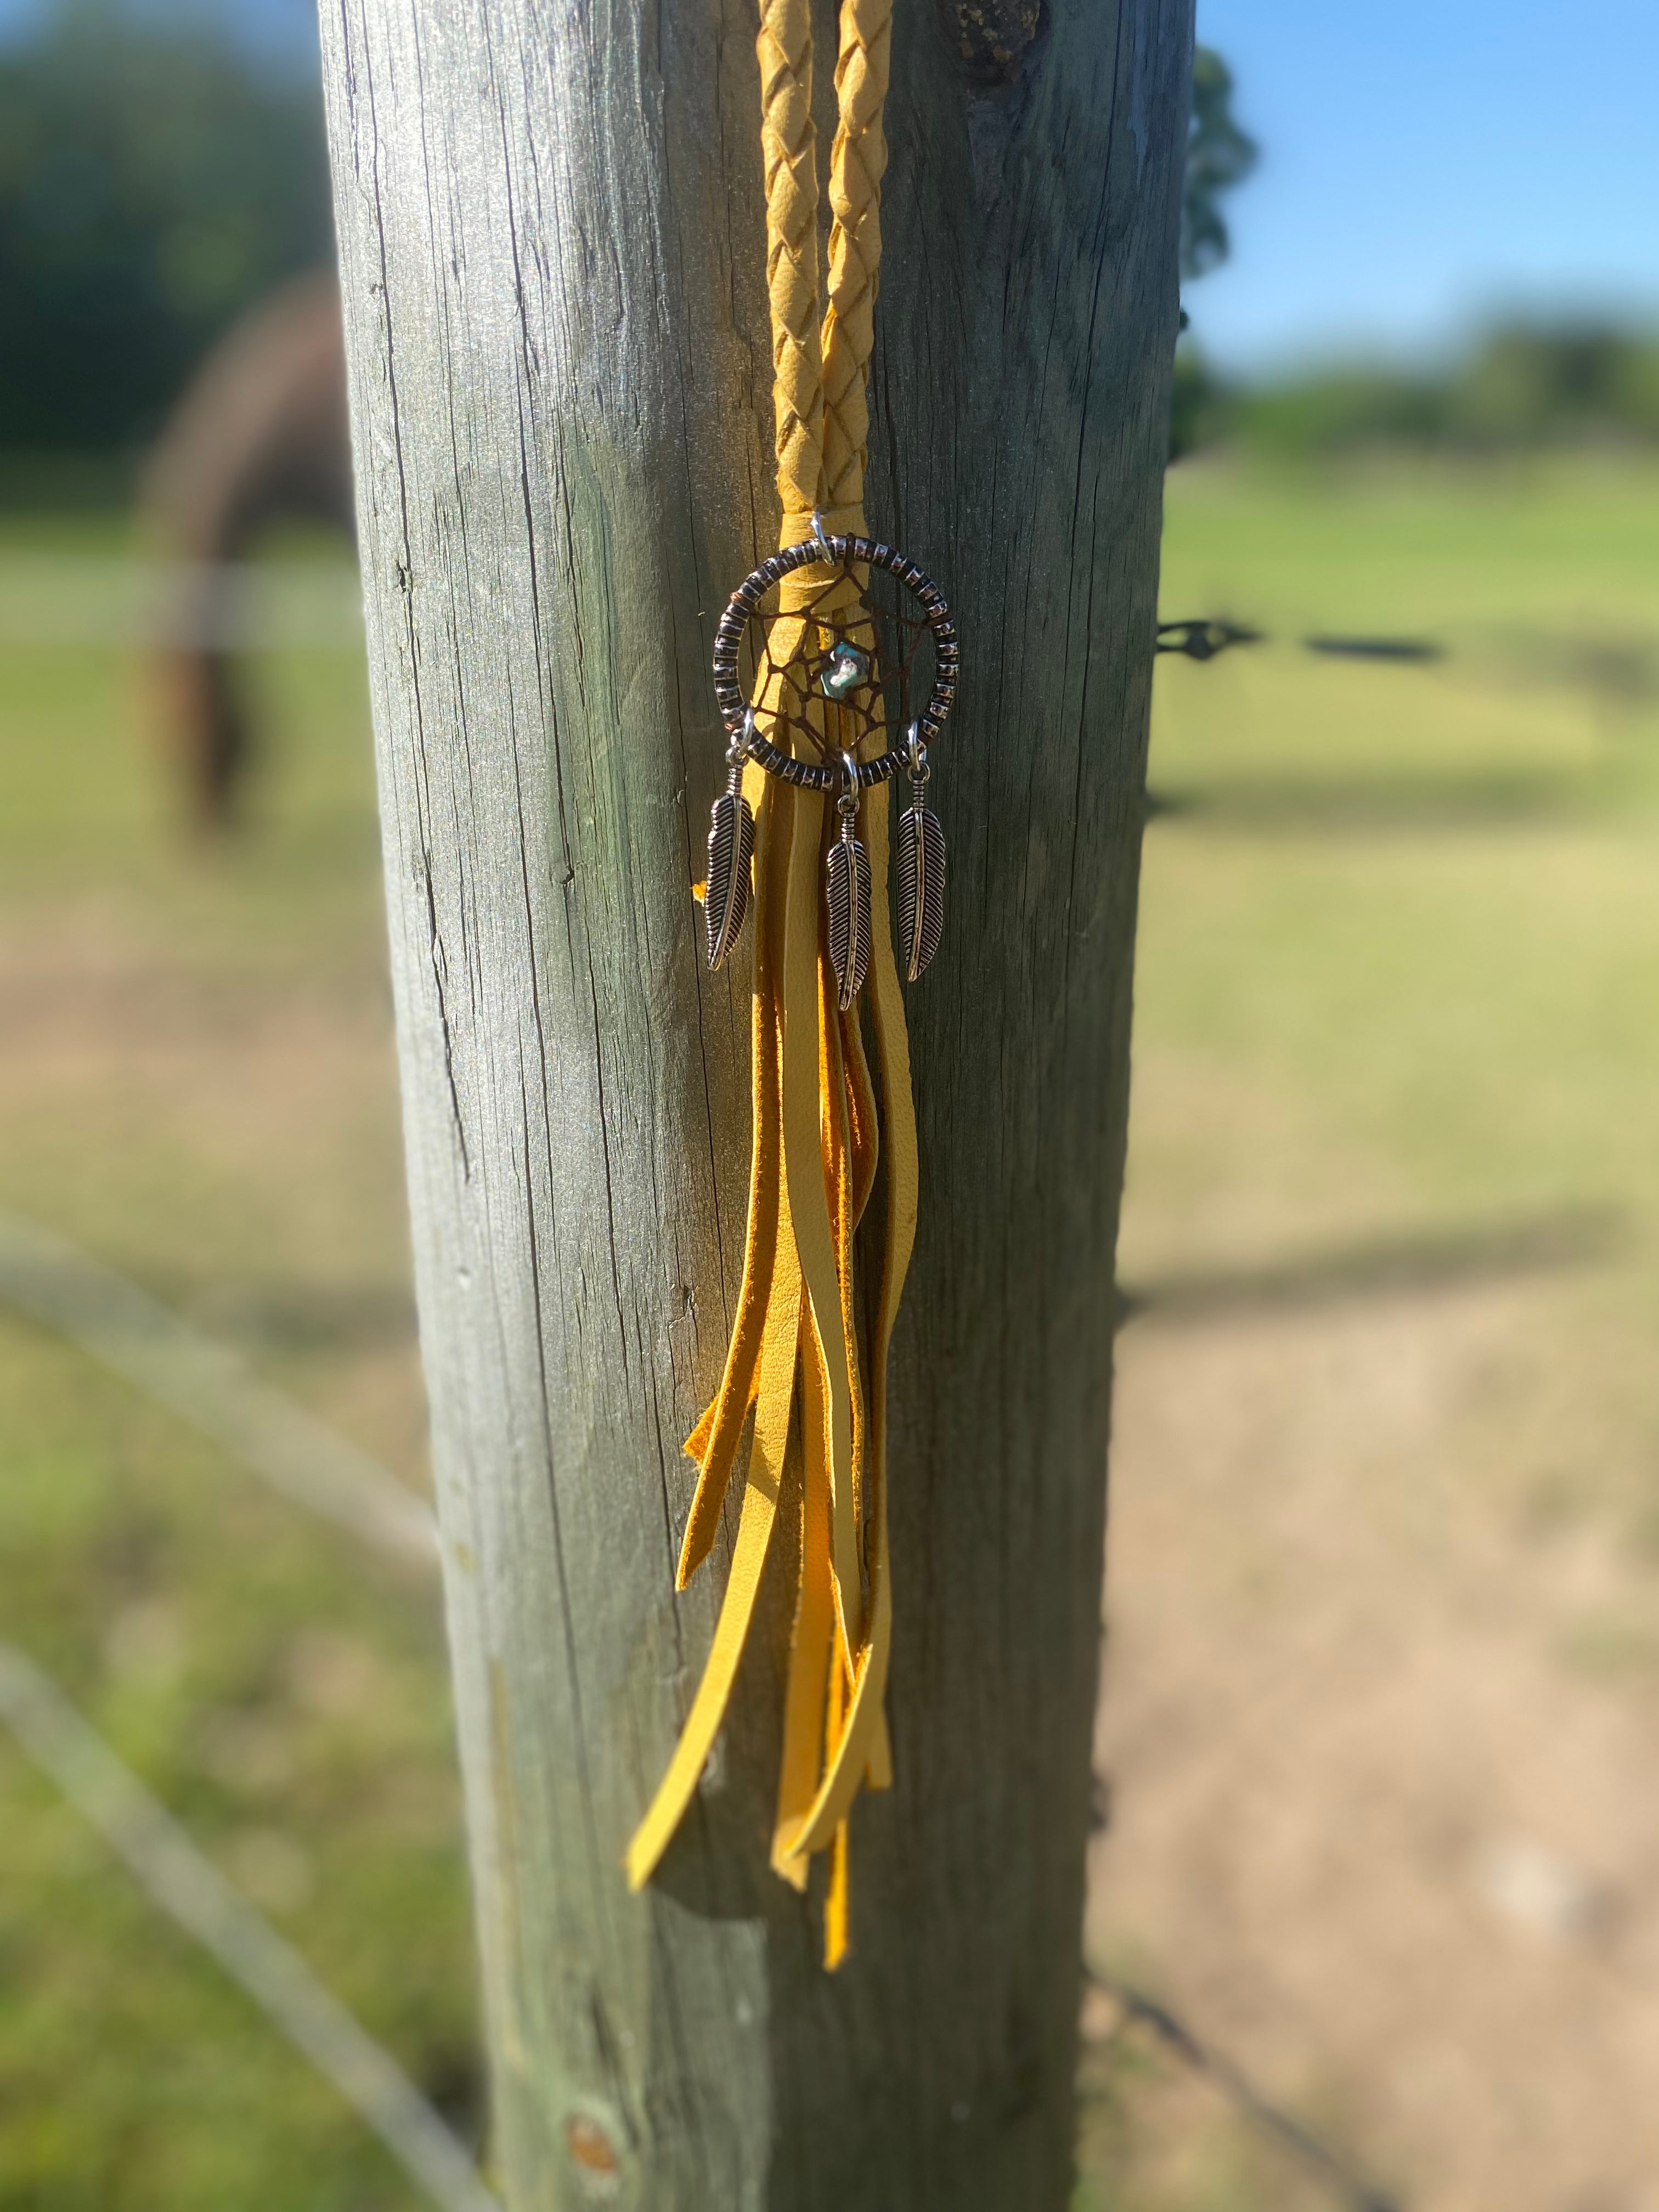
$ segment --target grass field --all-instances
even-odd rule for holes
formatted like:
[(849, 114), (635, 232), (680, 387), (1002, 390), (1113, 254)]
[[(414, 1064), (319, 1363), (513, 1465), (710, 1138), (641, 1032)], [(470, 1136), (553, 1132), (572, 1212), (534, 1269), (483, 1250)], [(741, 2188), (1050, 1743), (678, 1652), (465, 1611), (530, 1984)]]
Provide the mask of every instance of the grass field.
[[(1091, 1941), (1420, 2212), (1659, 2203), (1659, 2136), (1642, 2083), (1659, 2040), (1659, 476), (1584, 464), (1503, 476), (1361, 475), (1273, 483), (1212, 469), (1171, 477), (1163, 599), (1166, 614), (1231, 614), (1272, 634), (1206, 666), (1166, 661), (1158, 676), (1139, 958), (1130, 1170), (1120, 1263), (1136, 1314), (1121, 1339), (1101, 1758), (1113, 1781), (1114, 1826), (1098, 1849)], [(1237, 2208), (1331, 2201), (1297, 2163), (1252, 2145), (1214, 2096), (1182, 2082), (1138, 2100), (1156, 2119), (1121, 2203)], [(1446, 647), (1431, 665), (1321, 659), (1297, 642), (1310, 632), (1419, 637)]]
[[(251, 834), (222, 853), (200, 851), (178, 835), (126, 653), (13, 642), (0, 662), (0, 1206), (49, 1224), (130, 1273), (418, 1485), (424, 1467), (362, 670), (351, 653), (291, 652), (253, 668), (270, 738)], [(307, 1519), (98, 1365), (36, 1328), (0, 1313), (0, 1632), (47, 1668), (441, 2106), (470, 2126), (479, 2111), (471, 1966), (444, 1665), (434, 1590)], [(396, 2207), (420, 2201), (365, 2130), (210, 1964), (157, 1916), (102, 1846), (6, 1743), (0, 1743), (0, 2207), (21, 2209)], [(37, 596), (75, 585), (67, 561), (108, 562), (109, 530), (10, 528), (0, 540), (0, 590), (17, 576)]]
[[(1209, 466), (1170, 479), (1164, 611), (1234, 615), (1273, 634), (1205, 667), (1166, 659), (1158, 676), (1123, 1274), (1142, 1306), (1122, 1338), (1105, 1760), (1115, 1795), (1089, 1940), (1419, 2209), (1644, 2207), (1642, 2073), (1659, 2032), (1659, 1796), (1648, 1753), (1659, 1680), (1659, 471), (1585, 464), (1520, 474), (1261, 480)], [(127, 652), (58, 638), (46, 615), (0, 641), (0, 1203), (123, 1267), (419, 1486), (424, 1474), (361, 667), (332, 647), (257, 659), (268, 741), (249, 833), (220, 853), (178, 835)], [(466, 1905), (434, 1593), (308, 1521), (80, 1352), (0, 1310), (0, 1633), (51, 1671), (233, 1876), (464, 2129), (480, 2109)], [(148, 1905), (103, 1848), (0, 1735), (0, 2212), (320, 2212), (414, 2204), (414, 2192), (337, 2100)], [(1131, 2022), (1093, 2008), (1085, 2201), (1121, 2212), (1295, 2212), (1330, 2193)], [(120, 534), (106, 523), (0, 520), (0, 602), (77, 608), (119, 584)], [(1448, 650), (1426, 666), (1319, 660), (1296, 641), (1311, 630), (1424, 635)]]

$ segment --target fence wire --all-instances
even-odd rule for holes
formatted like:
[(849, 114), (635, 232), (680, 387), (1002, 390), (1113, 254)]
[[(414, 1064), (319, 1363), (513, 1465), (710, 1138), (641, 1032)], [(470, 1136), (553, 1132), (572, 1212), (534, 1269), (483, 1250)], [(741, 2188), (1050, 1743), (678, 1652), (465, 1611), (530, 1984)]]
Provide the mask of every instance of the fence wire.
[(21, 1746), (106, 1839), (157, 1905), (196, 1939), (351, 2106), (440, 2212), (501, 2212), (465, 2146), (393, 2060), (321, 1983), (299, 1954), (221, 1875), (167, 1812), (33, 1661), (14, 1648), (0, 1644), (0, 1713)]

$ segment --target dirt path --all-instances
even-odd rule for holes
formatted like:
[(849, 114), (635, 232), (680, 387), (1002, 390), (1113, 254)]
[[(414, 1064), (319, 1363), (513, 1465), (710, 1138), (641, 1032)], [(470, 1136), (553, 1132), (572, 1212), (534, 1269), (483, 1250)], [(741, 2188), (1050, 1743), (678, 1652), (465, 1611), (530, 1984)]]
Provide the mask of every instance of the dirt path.
[(1659, 1712), (1659, 1578), (1601, 1480), (1620, 1408), (1618, 1365), (1642, 1357), (1632, 1340), (1577, 1358), (1620, 1287), (1609, 1266), (1316, 1308), (1135, 1320), (1121, 1336), (1108, 1606), (1110, 1631), (1098, 1759), (1111, 1784), (1112, 1824), (1097, 1847), (1091, 1942), (1252, 2071), (1263, 2089), (1332, 2134), (1414, 2212), (1655, 2212), (1659, 2198), (1659, 1808), (1654, 1723)]

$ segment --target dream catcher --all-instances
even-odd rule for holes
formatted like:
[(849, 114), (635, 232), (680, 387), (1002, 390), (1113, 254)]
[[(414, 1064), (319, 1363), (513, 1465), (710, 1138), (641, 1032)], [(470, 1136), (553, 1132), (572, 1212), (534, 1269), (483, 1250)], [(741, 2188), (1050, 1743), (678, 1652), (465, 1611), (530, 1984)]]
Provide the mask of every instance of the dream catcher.
[[(897, 828), (898, 941), (908, 981), (916, 981), (932, 960), (942, 930), (945, 868), (944, 832), (927, 803), (929, 743), (938, 738), (954, 696), (958, 661), (955, 634), (943, 596), (922, 571), (890, 548), (859, 536), (827, 537), (815, 512), (812, 539), (784, 549), (752, 572), (732, 596), (715, 635), (714, 693), (730, 736), (728, 790), (714, 804), (705, 898), (709, 965), (719, 967), (732, 950), (747, 909), (756, 821), (740, 784), (746, 760), (797, 787), (835, 794), (839, 831), (829, 846), (825, 872), (826, 942), (842, 1012), (850, 1010), (866, 978), (871, 940), (871, 868), (857, 831), (861, 793), (897, 775), (908, 775), (912, 799)], [(776, 593), (784, 579), (804, 569), (833, 574), (787, 613)], [(915, 720), (910, 715), (917, 659), (925, 640), (932, 645), (932, 685)], [(915, 605), (912, 614), (877, 585), (889, 580)]]
[[(703, 900), (708, 961), (718, 969), (751, 936), (753, 1138), (744, 1279), (720, 1389), (685, 1446), (700, 1469), (678, 1560), (682, 1589), (713, 1548), (744, 1435), (750, 1437), (738, 1537), (709, 1656), (667, 1771), (628, 1850), (629, 1882), (647, 1882), (694, 1796), (726, 1714), (782, 1498), (799, 1505), (799, 1559), (771, 1857), (775, 1871), (804, 1891), (815, 1856), (826, 1854), (825, 1960), (838, 1965), (849, 1937), (848, 1812), (858, 1791), (892, 1779), (884, 1699), (891, 1635), (886, 1492), (888, 1353), (916, 1226), (916, 1140), (902, 983), (923, 975), (940, 940), (945, 872), (945, 837), (927, 799), (933, 758), (957, 689), (958, 647), (944, 596), (913, 561), (865, 535), (864, 479), (891, 0), (842, 0), (836, 83), (839, 122), (830, 160), (827, 308), (819, 322), (817, 198), (809, 0), (763, 0), (759, 52), (781, 548), (738, 586), (715, 630), (714, 690), (727, 738), (727, 786), (714, 804)], [(875, 1187), (878, 1151), (885, 1166), (879, 1278), (866, 1305), (854, 1273), (854, 1240)], [(890, 800), (895, 781), (908, 799), (893, 826)]]

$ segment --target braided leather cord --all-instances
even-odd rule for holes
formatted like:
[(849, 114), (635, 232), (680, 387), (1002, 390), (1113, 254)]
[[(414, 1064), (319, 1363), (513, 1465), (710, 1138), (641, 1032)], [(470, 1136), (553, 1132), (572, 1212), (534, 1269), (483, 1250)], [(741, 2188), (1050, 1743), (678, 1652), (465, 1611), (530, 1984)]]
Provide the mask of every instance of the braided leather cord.
[(832, 221), (829, 245), (829, 302), (822, 338), (823, 403), (822, 505), (828, 530), (860, 532), (864, 529), (864, 483), (868, 432), (867, 374), (872, 349), (881, 247), (880, 191), (888, 157), (881, 117), (889, 83), (892, 0), (842, 0), (836, 83), (840, 122), (832, 148), (829, 189)]
[(786, 514), (804, 512), (808, 520), (818, 500), (822, 466), (823, 392), (817, 278), (818, 188), (816, 132), (811, 116), (813, 47), (807, 0), (763, 0), (757, 50), (761, 77), (762, 110), (761, 137), (767, 214), (767, 276), (772, 345), (777, 477)]
[(863, 489), (868, 431), (867, 382), (881, 251), (880, 191), (888, 158), (881, 117), (890, 76), (892, 0), (842, 0), (836, 82), (838, 124), (830, 156), (827, 307), (820, 331), (817, 317), (817, 141), (811, 114), (813, 50), (807, 0), (763, 0), (757, 49), (761, 71), (763, 155), (767, 199), (767, 271), (773, 355), (775, 438), (783, 546), (807, 539), (816, 510), (830, 532), (860, 532), (865, 526)]

